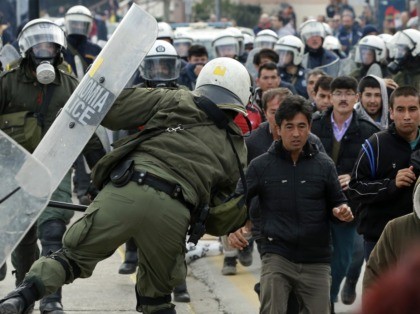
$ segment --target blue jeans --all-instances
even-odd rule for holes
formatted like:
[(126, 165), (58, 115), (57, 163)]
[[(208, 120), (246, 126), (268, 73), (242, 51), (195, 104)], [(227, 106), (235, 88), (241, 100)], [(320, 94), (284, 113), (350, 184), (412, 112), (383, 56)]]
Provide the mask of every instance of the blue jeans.
[(359, 278), (363, 264), (364, 260), (364, 243), (362, 235), (361, 235), (356, 232), (354, 238), (354, 245), (353, 249), (352, 260), (346, 276), (347, 280), (349, 280), (353, 282), (357, 282)]
[(364, 257), (366, 261), (367, 262), (369, 258), (371, 253), (377, 242), (364, 240)]
[(346, 275), (352, 259), (354, 239), (356, 232), (356, 224), (352, 223), (331, 223), (331, 231), (333, 247), (333, 252), (331, 262), (331, 270), (332, 280), (330, 292), (330, 298), (331, 302), (337, 302), (340, 286), (342, 281)]

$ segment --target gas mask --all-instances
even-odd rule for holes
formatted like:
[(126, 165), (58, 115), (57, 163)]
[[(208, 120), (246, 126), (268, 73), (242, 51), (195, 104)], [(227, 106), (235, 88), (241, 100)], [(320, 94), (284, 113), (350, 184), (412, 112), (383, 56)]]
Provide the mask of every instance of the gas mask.
[(409, 63), (409, 62), (412, 58), (409, 48), (405, 45), (397, 45), (394, 49), (394, 60), (388, 64), (388, 70), (393, 74), (395, 74), (402, 70), (405, 64)]
[(36, 73), (36, 77), (39, 83), (47, 85), (53, 82), (55, 78), (55, 70), (54, 66), (56, 63), (58, 52), (58, 48), (55, 44), (51, 43), (41, 43), (34, 46), (30, 53), (30, 59), (33, 64), (35, 68)]

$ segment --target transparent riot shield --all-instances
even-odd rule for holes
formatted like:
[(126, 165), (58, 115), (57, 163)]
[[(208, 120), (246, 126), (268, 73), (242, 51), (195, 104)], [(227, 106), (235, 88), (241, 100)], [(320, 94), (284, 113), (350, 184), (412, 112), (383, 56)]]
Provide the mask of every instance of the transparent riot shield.
[(142, 60), (152, 46), (157, 36), (157, 20), (134, 3), (88, 71), (36, 149), (33, 155), (47, 167), (52, 175), (51, 190), (55, 190), (102, 120), (134, 72), (139, 66)]
[(4, 70), (5, 68), (6, 70), (6, 66), (14, 63), (21, 58), (20, 54), (19, 53), (12, 45), (8, 44), (6, 44), (0, 51), (0, 62), (2, 65)]
[[(50, 195), (58, 186), (116, 99), (155, 41), (158, 32), (156, 20), (134, 3), (120, 24), (76, 89), (32, 155), (34, 159), (14, 156), (15, 151), (9, 144), (5, 143), (6, 148), (0, 147), (1, 157), (1, 200), (0, 223), (1, 261), (7, 256), (34, 222), (44, 209)], [(41, 162), (42, 168), (35, 163), (31, 164), (32, 160)], [(20, 166), (19, 170), (15, 176), (13, 171)], [(16, 162), (19, 164), (12, 167), (11, 162)], [(14, 178), (5, 182), (6, 177)], [(47, 168), (48, 172), (40, 170)], [(51, 176), (45, 174), (50, 172)]]
[(262, 49), (260, 48), (253, 48), (249, 53), (246, 60), (245, 65), (246, 68), (254, 80), (255, 81), (258, 75), (258, 72), (253, 63), (253, 61), (255, 54), (259, 52)]
[(50, 173), (45, 167), (28, 152), (0, 130), (0, 173), (1, 177), (0, 190), (0, 263), (1, 266), (7, 257), (19, 242), (48, 203), (51, 191), (50, 184)]
[(336, 78), (338, 75), (340, 68), (340, 60), (338, 57), (337, 59), (330, 63), (316, 68), (322, 70), (325, 72), (325, 73), (334, 78)]
[(350, 56), (346, 58), (340, 60), (340, 69), (338, 75), (339, 76), (348, 76), (352, 73), (357, 69), (357, 65), (354, 60), (354, 57)]

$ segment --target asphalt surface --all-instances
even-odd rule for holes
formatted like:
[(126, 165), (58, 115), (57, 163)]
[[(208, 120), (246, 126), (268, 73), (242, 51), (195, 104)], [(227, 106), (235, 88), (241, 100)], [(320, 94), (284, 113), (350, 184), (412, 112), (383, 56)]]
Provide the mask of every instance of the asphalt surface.
[[(258, 313), (259, 303), (257, 296), (253, 289), (254, 285), (259, 279), (260, 260), (256, 249), (253, 254), (254, 262), (250, 267), (237, 266), (237, 274), (233, 276), (222, 276), (221, 271), (223, 263), (223, 255), (213, 252), (217, 256), (206, 256), (193, 261), (188, 266), (187, 286), (191, 296), (191, 303), (175, 303), (177, 313), (188, 314), (213, 314), (218, 313), (229, 314)], [(73, 284), (64, 286), (63, 291), (63, 304), (66, 313), (82, 314), (105, 313), (136, 313), (135, 308), (136, 302), (134, 290), (135, 275), (118, 275), (118, 270), (124, 252), (122, 247), (109, 258), (98, 265), (92, 277), (87, 279), (77, 279)], [(11, 274), (10, 259), (8, 263), (9, 268), (6, 279), (0, 283), (0, 297), (5, 295), (14, 288), (14, 278)], [(361, 286), (359, 281), (358, 288), (358, 297), (355, 304), (351, 306), (346, 306), (341, 303), (336, 303), (336, 313), (355, 313), (359, 306)], [(206, 236), (206, 243), (217, 242), (216, 238)], [(34, 313), (39, 313), (37, 302)]]

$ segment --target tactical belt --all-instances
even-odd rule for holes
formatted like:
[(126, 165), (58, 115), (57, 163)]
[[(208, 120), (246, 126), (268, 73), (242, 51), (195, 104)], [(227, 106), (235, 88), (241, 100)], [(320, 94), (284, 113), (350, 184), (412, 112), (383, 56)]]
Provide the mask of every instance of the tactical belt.
[(182, 189), (179, 184), (171, 183), (164, 179), (150, 173), (146, 171), (134, 171), (132, 175), (130, 180), (135, 182), (140, 185), (144, 184), (163, 192), (170, 196), (170, 197), (179, 201), (183, 204), (189, 209), (192, 210), (194, 206), (185, 201), (182, 193)]

